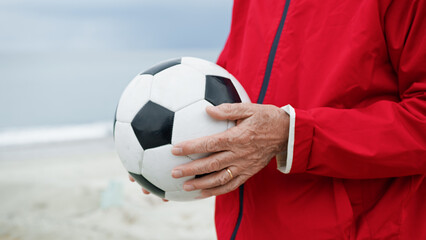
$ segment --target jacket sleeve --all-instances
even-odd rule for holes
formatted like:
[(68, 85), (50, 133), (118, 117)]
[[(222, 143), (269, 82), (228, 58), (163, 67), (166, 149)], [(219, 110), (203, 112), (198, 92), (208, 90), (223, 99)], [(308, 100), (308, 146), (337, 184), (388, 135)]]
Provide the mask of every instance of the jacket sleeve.
[(307, 110), (295, 109), (295, 122), (293, 156), (290, 174), (304, 172), (321, 175), (343, 178), (375, 178), (394, 177), (421, 174), (426, 174), (426, 26), (426, 6), (425, 1), (394, 1), (386, 13), (384, 24), (384, 30), (391, 63), (398, 78), (400, 101), (396, 102), (382, 100), (374, 103), (365, 108), (351, 109), (316, 108)]

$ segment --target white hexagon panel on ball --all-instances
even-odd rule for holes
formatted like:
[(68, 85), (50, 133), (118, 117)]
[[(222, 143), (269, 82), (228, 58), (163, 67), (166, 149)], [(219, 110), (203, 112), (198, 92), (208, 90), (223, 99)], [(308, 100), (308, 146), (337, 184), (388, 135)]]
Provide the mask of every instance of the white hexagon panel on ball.
[(115, 144), (118, 154), (126, 170), (133, 173), (138, 174), (142, 173), (140, 172), (144, 152), (138, 140), (137, 139), (131, 126), (129, 123), (124, 123), (117, 121), (115, 124), (115, 133), (114, 131)]
[(142, 107), (149, 100), (152, 81), (153, 75), (138, 75), (132, 80), (126, 88), (121, 96), (117, 109), (116, 118), (118, 121), (123, 122), (130, 123), (133, 119), (137, 113)]
[(181, 165), (192, 161), (191, 159), (185, 156), (176, 156), (171, 153), (172, 145), (166, 145), (154, 148), (148, 149), (145, 151), (142, 166), (141, 172), (144, 177), (150, 182), (157, 187), (166, 192), (169, 191), (178, 191), (183, 190), (183, 183), (188, 180), (194, 178), (193, 176), (189, 177), (177, 178), (173, 178), (171, 175), (172, 169), (179, 165)]
[[(218, 133), (226, 131), (228, 127), (228, 121), (221, 121), (214, 119), (207, 114), (206, 110), (205, 110), (207, 106), (214, 106), (205, 100), (201, 100), (175, 112), (172, 136), (172, 145), (188, 140), (195, 139), (200, 137), (213, 135)], [(201, 153), (199, 154), (193, 154), (189, 156), (193, 159), (197, 159), (208, 155), (208, 153)]]
[(201, 73), (190, 67), (180, 64), (168, 68), (154, 75), (150, 99), (154, 102), (172, 111), (176, 111), (188, 105), (204, 98), (205, 86), (205, 76)]

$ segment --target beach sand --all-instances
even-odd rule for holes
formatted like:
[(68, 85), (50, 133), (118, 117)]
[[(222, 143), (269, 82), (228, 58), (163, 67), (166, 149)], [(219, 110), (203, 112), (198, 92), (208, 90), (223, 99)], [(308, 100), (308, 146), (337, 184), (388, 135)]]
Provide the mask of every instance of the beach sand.
[(0, 240), (17, 240), (26, 239), (30, 240), (107, 239), (215, 239), (214, 221), (214, 198), (189, 202), (172, 202), (164, 203), (155, 196), (142, 194), (140, 187), (136, 184), (128, 181), (126, 172), (123, 167), (115, 152), (111, 138), (74, 142), (6, 147), (0, 148)]

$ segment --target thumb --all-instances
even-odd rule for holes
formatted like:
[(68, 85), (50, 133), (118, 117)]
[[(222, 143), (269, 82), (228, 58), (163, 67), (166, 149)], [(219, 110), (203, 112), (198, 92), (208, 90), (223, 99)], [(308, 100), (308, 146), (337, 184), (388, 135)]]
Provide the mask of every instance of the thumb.
[(226, 103), (214, 107), (210, 106), (206, 108), (206, 112), (213, 118), (219, 120), (235, 120), (244, 119), (249, 117), (253, 115), (252, 104), (244, 103)]

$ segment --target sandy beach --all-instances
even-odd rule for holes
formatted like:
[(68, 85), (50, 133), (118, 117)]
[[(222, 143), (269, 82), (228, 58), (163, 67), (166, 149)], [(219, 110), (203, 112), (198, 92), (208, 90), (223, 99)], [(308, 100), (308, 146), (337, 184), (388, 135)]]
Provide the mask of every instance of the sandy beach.
[(103, 139), (32, 145), (0, 147), (0, 240), (30, 240), (107, 239), (215, 239), (213, 215), (214, 207), (214, 198), (190, 202), (173, 202), (163, 203), (158, 197), (142, 195), (139, 185), (127, 181), (127, 175), (116, 154), (111, 137)]

